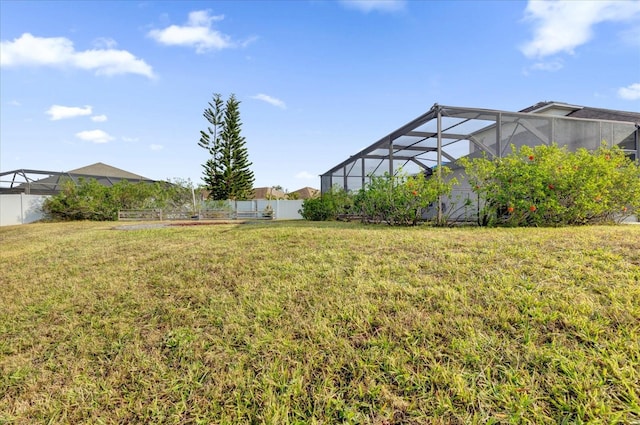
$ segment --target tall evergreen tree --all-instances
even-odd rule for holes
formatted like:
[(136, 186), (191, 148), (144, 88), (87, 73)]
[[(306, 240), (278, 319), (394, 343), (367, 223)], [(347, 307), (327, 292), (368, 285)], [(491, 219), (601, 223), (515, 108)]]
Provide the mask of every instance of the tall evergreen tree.
[(240, 200), (250, 198), (253, 189), (254, 175), (250, 168), (253, 163), (249, 162), (245, 139), (241, 135), (241, 124), (239, 106), (240, 102), (232, 94), (224, 105), (219, 94), (214, 94), (213, 101), (209, 103), (209, 108), (205, 109), (204, 115), (211, 125), (206, 131), (201, 131), (201, 138), (198, 145), (208, 150), (210, 157), (203, 166), (204, 170), (204, 175), (203, 179), (210, 193), (210, 198), (217, 200), (235, 199)]
[(222, 170), (220, 161), (221, 151), (221, 146), (220, 133), (222, 132), (224, 112), (224, 103), (220, 94), (215, 93), (211, 102), (208, 103), (209, 107), (205, 109), (203, 115), (211, 125), (206, 130), (200, 132), (201, 136), (198, 145), (208, 151), (210, 156), (203, 165), (203, 180), (208, 191), (210, 191), (210, 198), (219, 199), (214, 194), (215, 188), (219, 187), (222, 177)]

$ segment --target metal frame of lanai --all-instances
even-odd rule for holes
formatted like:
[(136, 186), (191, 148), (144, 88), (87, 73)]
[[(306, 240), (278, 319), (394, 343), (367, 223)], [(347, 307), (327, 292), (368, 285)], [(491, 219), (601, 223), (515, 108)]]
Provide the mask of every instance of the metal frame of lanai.
[[(336, 185), (348, 191), (357, 191), (368, 183), (370, 177), (387, 173), (394, 176), (400, 169), (409, 174), (423, 172), (429, 175), (439, 172), (440, 166), (446, 165), (454, 170), (454, 176), (463, 173), (455, 161), (464, 156), (477, 156), (500, 157), (511, 152), (511, 147), (532, 146), (555, 143), (574, 151), (579, 148), (596, 149), (605, 141), (609, 146), (617, 145), (634, 159), (640, 158), (640, 113), (597, 109), (552, 102), (547, 102), (543, 107), (529, 111), (514, 112), (476, 108), (447, 106), (435, 104), (428, 111), (338, 164), (321, 175), (321, 189), (323, 194)], [(464, 183), (454, 189), (458, 192), (468, 190)], [(562, 115), (572, 113), (578, 117)]]

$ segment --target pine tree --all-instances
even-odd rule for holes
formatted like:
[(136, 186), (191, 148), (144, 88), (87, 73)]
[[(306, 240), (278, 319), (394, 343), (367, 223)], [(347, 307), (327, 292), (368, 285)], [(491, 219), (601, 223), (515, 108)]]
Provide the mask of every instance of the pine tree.
[(205, 109), (203, 115), (211, 125), (206, 131), (200, 131), (201, 137), (198, 145), (208, 151), (210, 156), (208, 160), (203, 164), (204, 172), (203, 180), (207, 189), (210, 193), (209, 198), (218, 199), (214, 194), (215, 188), (219, 187), (222, 176), (220, 160), (220, 155), (221, 145), (220, 134), (222, 130), (224, 111), (224, 103), (219, 93), (214, 93), (212, 102), (209, 102), (209, 107)]
[(205, 109), (204, 116), (212, 126), (201, 132), (201, 138), (198, 145), (208, 150), (210, 157), (203, 166), (204, 170), (204, 175), (203, 179), (210, 193), (209, 197), (216, 200), (232, 199), (239, 200), (250, 198), (253, 189), (254, 175), (250, 168), (252, 164), (248, 159), (248, 152), (246, 146), (245, 138), (241, 136), (241, 124), (239, 106), (240, 102), (232, 94), (224, 106), (220, 94), (214, 94), (213, 103), (209, 102), (209, 108)]

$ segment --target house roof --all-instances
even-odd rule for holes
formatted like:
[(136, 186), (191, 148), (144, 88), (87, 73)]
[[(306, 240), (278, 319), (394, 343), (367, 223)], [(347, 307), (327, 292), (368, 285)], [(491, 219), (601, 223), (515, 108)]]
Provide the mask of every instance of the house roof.
[(146, 177), (139, 175), (105, 164), (101, 162), (98, 162), (87, 166), (68, 171), (69, 174), (76, 174), (98, 176), (115, 177), (125, 179), (148, 180)]
[(317, 189), (309, 187), (305, 187), (292, 192), (291, 193), (297, 194), (299, 199), (307, 199), (312, 198), (318, 195), (320, 191)]
[(277, 190), (271, 187), (260, 187), (253, 189), (253, 199), (284, 199), (286, 196), (283, 191)]
[(522, 110), (519, 112), (532, 113), (544, 113), (550, 110), (561, 110), (565, 112), (561, 115), (568, 117), (591, 119), (615, 121), (635, 122), (640, 124), (640, 112), (623, 111), (574, 105), (567, 104), (563, 102), (551, 101), (543, 101), (537, 103)]
[[(277, 190), (272, 187), (259, 187), (254, 189), (253, 199), (286, 199), (288, 194), (280, 190)], [(298, 199), (306, 199), (311, 198), (315, 196), (319, 193), (319, 190), (314, 188), (309, 187), (305, 187), (289, 193), (290, 194), (297, 194)]]

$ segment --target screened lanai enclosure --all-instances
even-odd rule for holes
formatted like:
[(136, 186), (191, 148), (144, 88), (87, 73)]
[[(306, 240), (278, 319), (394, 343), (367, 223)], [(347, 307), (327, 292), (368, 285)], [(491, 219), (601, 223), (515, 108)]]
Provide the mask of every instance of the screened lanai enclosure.
[(54, 195), (61, 192), (66, 182), (77, 184), (82, 180), (95, 180), (103, 186), (112, 186), (124, 180), (134, 183), (142, 182), (152, 184), (157, 181), (99, 162), (88, 166), (66, 172), (25, 169), (21, 169), (4, 172), (0, 172), (0, 194), (17, 194), (22, 193), (36, 195)]
[[(409, 174), (423, 172), (431, 174), (434, 167), (443, 164), (455, 169), (455, 161), (464, 156), (478, 156), (484, 153), (489, 157), (499, 157), (511, 152), (511, 146), (536, 145), (556, 143), (574, 150), (580, 148), (597, 149), (604, 140), (611, 146), (618, 145), (633, 159), (640, 158), (639, 135), (640, 113), (594, 109), (554, 103), (551, 108), (542, 109), (538, 112), (512, 112), (484, 109), (445, 106), (436, 104), (427, 112), (335, 166), (321, 176), (321, 186), (323, 193), (337, 185), (349, 191), (356, 191), (365, 185), (371, 175), (396, 174), (400, 169)], [(581, 114), (572, 113), (568, 116), (556, 115), (564, 111), (585, 111)], [(578, 115), (592, 118), (574, 117)]]
[(457, 178), (460, 183), (447, 201), (461, 203), (471, 195), (470, 187), (461, 176), (464, 171), (455, 163), (460, 157), (471, 156), (501, 157), (510, 153), (511, 147), (532, 146), (555, 143), (575, 152), (578, 148), (597, 149), (604, 140), (609, 146), (617, 145), (633, 159), (640, 158), (640, 113), (584, 107), (555, 102), (542, 102), (519, 112), (474, 108), (446, 106), (435, 104), (430, 110), (340, 163), (321, 175), (321, 189), (323, 193), (337, 186), (353, 193), (366, 186), (371, 177), (386, 174), (394, 175), (401, 171), (407, 174), (425, 173), (430, 176), (439, 165), (444, 165), (453, 170), (452, 176)]

